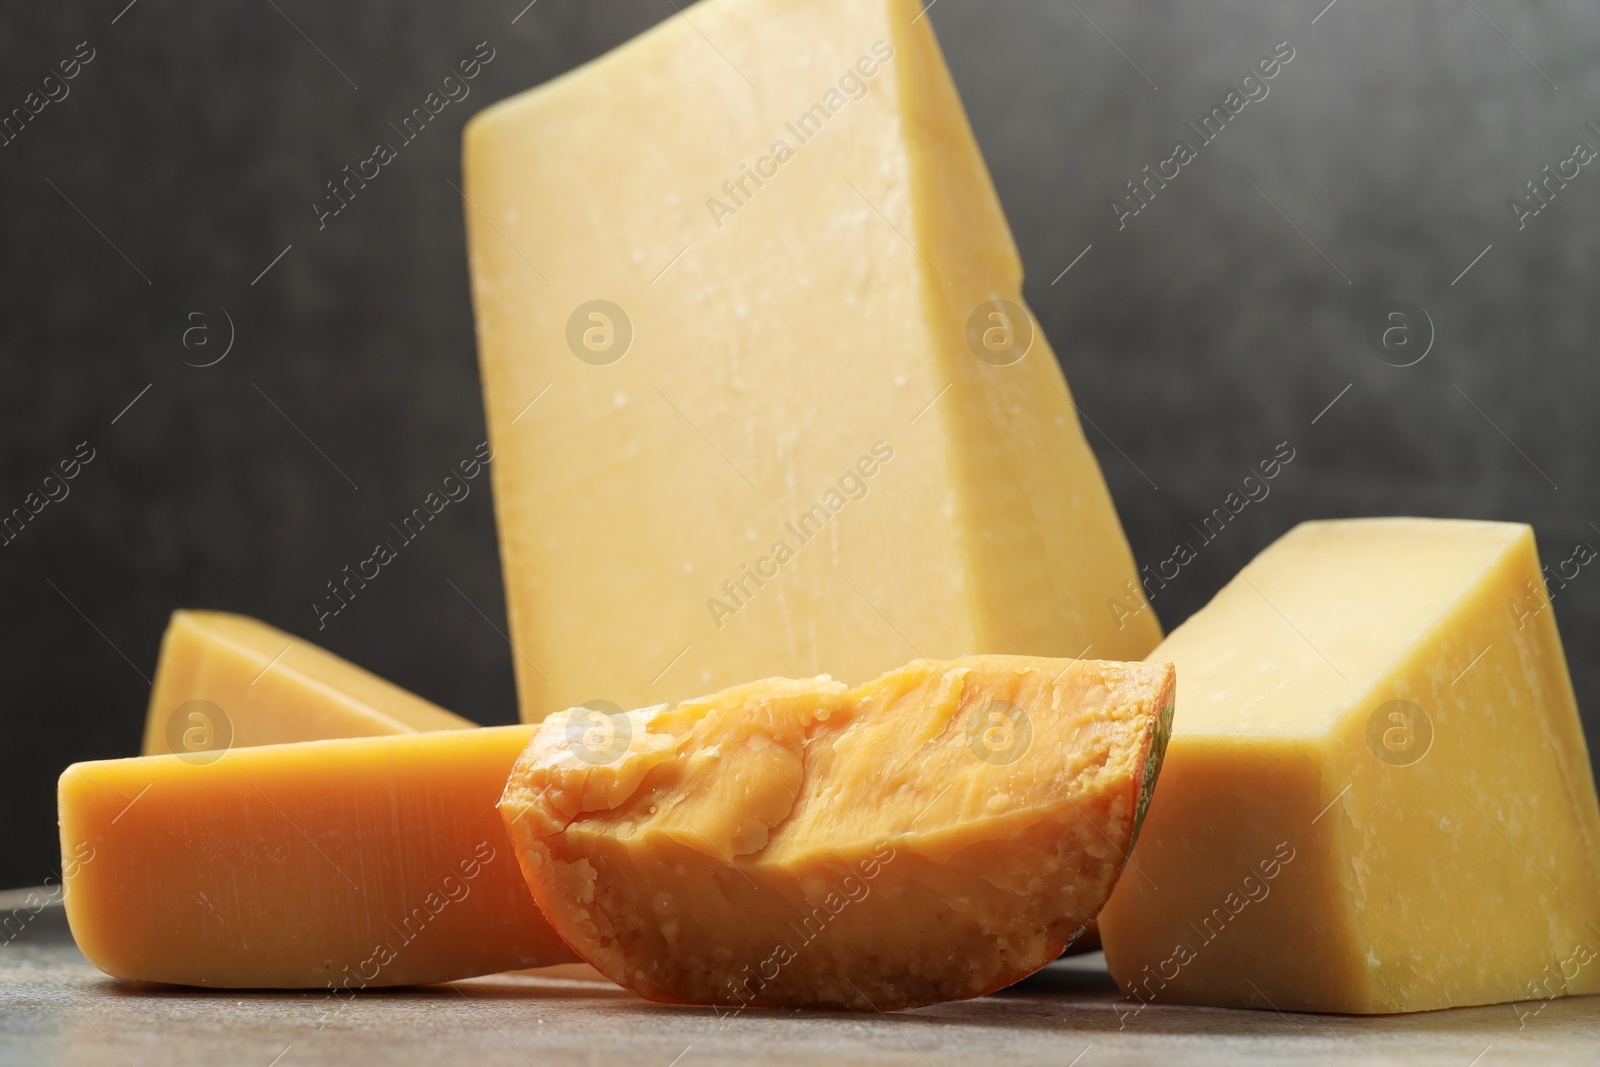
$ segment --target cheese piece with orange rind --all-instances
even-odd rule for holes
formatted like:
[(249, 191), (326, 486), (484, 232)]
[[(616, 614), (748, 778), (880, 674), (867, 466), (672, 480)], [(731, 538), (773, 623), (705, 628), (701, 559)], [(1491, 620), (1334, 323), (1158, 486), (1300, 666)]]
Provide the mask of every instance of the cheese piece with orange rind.
[(608, 977), (653, 1000), (702, 1004), (881, 1010), (982, 995), (1018, 980), (1056, 957), (1099, 911), (1120, 873), (1155, 780), (1171, 721), (1175, 672), (1165, 665), (982, 656), (944, 662), (920, 660), (852, 690), (830, 678), (764, 680), (700, 699), (609, 716), (580, 707), (548, 718), (519, 759), (500, 805), (528, 882), (552, 926), (579, 954)]

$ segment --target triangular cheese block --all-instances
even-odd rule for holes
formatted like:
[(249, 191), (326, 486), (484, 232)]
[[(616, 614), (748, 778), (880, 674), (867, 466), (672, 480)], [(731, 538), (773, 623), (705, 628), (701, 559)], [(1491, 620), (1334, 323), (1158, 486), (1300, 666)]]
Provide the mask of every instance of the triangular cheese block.
[(770, 675), (870, 677), (914, 656), (950, 657), (985, 652), (1132, 660), (1147, 653), (1161, 637), (1109, 495), (1052, 351), (1022, 303), (1019, 256), (930, 25), (913, 0), (706, 0), (602, 58), (476, 116), (466, 132), (464, 194), (500, 537), (523, 717), (599, 700), (634, 708)]
[(179, 610), (174, 612), (163, 639), (148, 710), (143, 755), (177, 753), (194, 762), (218, 758), (229, 748), (325, 739), (473, 728), (473, 724), (299, 637), (248, 617), (220, 612)]
[(1567, 667), (1530, 528), (1518, 524), (1420, 519), (1379, 519), (1304, 523), (1269, 548), (1149, 657), (1176, 665), (1181, 694), (1165, 767), (1131, 866), (1099, 920), (1109, 969), (1133, 1000), (1303, 1011), (1384, 1014), (1600, 991), (1600, 810)]

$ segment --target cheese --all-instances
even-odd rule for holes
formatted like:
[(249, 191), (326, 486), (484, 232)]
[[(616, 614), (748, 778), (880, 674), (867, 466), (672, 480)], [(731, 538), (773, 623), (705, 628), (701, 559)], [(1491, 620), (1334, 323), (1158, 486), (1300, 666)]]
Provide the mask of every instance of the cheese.
[(519, 873), (494, 804), (531, 728), (518, 726), (234, 749), (212, 763), (169, 755), (73, 764), (60, 776), (59, 800), (66, 912), (76, 943), (95, 966), (120, 979), (216, 987), (317, 988), (344, 997), (363, 987), (435, 982), (574, 959), (540, 915)]
[(1108, 964), (1134, 1000), (1361, 1014), (1409, 1011), (1600, 992), (1600, 826), (1594, 783), (1560, 641), (1529, 527), (1487, 522), (1383, 519), (1303, 524), (1269, 548), (1150, 656), (1177, 665), (1180, 707), (1164, 771), (1132, 866), (1099, 921)]
[(250, 618), (226, 613), (178, 610), (173, 614), (163, 639), (148, 710), (143, 754), (179, 753), (196, 762), (216, 759), (229, 748), (331, 738), (471, 728), (475, 725), (306, 641)]
[(1052, 350), (1022, 305), (1019, 256), (928, 21), (914, 0), (707, 0), (592, 63), (477, 115), (464, 135), (465, 208), (499, 532), (522, 714), (526, 722), (592, 700), (639, 708), (770, 675), (871, 677), (918, 655), (951, 657), (984, 651), (1137, 660), (1161, 639), (1157, 621), (1140, 596), (1134, 562)]
[(708, 697), (626, 713), (577, 708), (548, 718), (518, 761), (500, 806), (533, 893), (560, 935), (604, 975), (653, 1000), (701, 1004), (885, 1010), (993, 992), (1052, 961), (1098, 912), (1123, 866), (1157, 774), (1172, 713), (1173, 671), (1163, 666), (991, 656), (940, 662), (920, 660), (852, 690), (826, 676), (805, 680), (767, 679)]

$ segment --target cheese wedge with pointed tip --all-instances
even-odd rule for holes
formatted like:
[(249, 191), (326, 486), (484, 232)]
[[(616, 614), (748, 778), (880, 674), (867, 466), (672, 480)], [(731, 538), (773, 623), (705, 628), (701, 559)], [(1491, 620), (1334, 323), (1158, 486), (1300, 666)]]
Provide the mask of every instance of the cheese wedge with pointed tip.
[(303, 639), (246, 616), (212, 611), (175, 610), (163, 638), (147, 713), (143, 755), (178, 753), (199, 757), (231, 748), (324, 739), (475, 728), (474, 724)]
[(944, 662), (920, 660), (853, 689), (824, 676), (806, 680), (768, 679), (679, 704), (610, 715), (581, 707), (548, 718), (518, 760), (500, 805), (529, 885), (558, 934), (604, 975), (653, 1000), (699, 1004), (883, 1010), (984, 995), (1049, 963), (1096, 916), (1119, 876), (1156, 778), (1173, 712), (1174, 671), (1163, 665), (982, 656)]

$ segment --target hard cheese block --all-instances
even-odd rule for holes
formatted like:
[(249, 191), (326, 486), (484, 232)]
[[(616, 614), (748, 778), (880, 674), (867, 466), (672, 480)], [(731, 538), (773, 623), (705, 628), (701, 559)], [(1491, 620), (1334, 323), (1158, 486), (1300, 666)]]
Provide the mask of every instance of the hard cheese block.
[(1182, 707), (1140, 844), (1100, 923), (1108, 964), (1126, 993), (1135, 1000), (1367, 1014), (1600, 992), (1600, 825), (1594, 784), (1558, 633), (1529, 527), (1486, 522), (1383, 519), (1303, 524), (1264, 552), (1204, 609), (1172, 634), (1150, 658), (1177, 664)]
[(989, 656), (945, 662), (918, 661), (852, 690), (829, 678), (758, 681), (701, 699), (610, 716), (584, 708), (546, 719), (512, 774), (500, 805), (533, 892), (560, 935), (604, 975), (654, 1000), (702, 1004), (884, 1010), (993, 992), (1050, 962), (1099, 911), (1124, 865), (1160, 765), (1172, 714), (1173, 671), (1167, 666)]
[(1141, 610), (1135, 565), (1052, 351), (1021, 303), (1019, 257), (930, 26), (915, 0), (707, 0), (589, 65), (477, 115), (465, 134), (466, 216), (499, 529), (523, 719), (597, 700), (634, 708), (772, 675), (871, 677), (915, 657), (995, 652), (1137, 660), (1161, 639), (1153, 610)]
[(67, 918), (80, 949), (100, 969), (122, 979), (220, 987), (326, 988), (341, 995), (363, 987), (435, 982), (574, 959), (540, 914), (517, 868), (495, 805), (511, 767), (531, 735), (530, 727), (518, 726), (236, 749), (215, 762), (187, 754), (74, 764), (60, 777), (59, 802)]
[(306, 641), (248, 617), (226, 613), (182, 610), (174, 612), (163, 639), (148, 711), (143, 754), (186, 753), (198, 757), (230, 748), (311, 740), (471, 728), (475, 725)]

